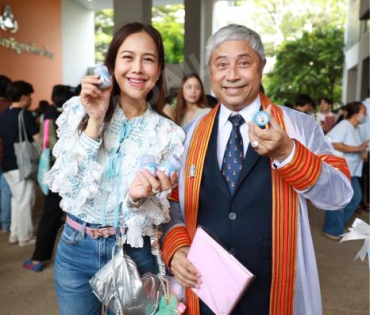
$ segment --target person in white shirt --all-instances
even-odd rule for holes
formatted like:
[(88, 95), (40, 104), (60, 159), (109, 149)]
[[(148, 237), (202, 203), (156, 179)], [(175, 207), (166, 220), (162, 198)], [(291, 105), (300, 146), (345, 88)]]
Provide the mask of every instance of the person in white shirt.
[(346, 119), (337, 124), (327, 135), (333, 146), (346, 160), (350, 170), (351, 176), (351, 180), (354, 194), (349, 204), (339, 211), (325, 211), (325, 220), (323, 230), (323, 235), (333, 240), (340, 240), (340, 235), (344, 234), (344, 229), (346, 225), (351, 218), (356, 209), (360, 203), (362, 198), (361, 188), (359, 179), (362, 175), (363, 159), (367, 159), (368, 153), (367, 149), (370, 139), (363, 140), (360, 136), (358, 128), (366, 119), (367, 115), (367, 109), (361, 102), (353, 102), (346, 105), (347, 114)]
[[(370, 191), (369, 187), (370, 181), (369, 160), (368, 161), (364, 161), (363, 173), (362, 175), (361, 182), (363, 194), (362, 209), (368, 212), (370, 211), (370, 202), (369, 197)], [(365, 121), (358, 127), (361, 139), (364, 141), (370, 138), (370, 121), (369, 117), (370, 111), (370, 98), (365, 98), (362, 102), (366, 107), (368, 115), (366, 117)], [(370, 146), (369, 145), (368, 150), (370, 150)]]
[(331, 110), (332, 110), (332, 102), (329, 98), (322, 97), (320, 100), (319, 108), (319, 112), (316, 113), (316, 117), (318, 122), (322, 128), (325, 134), (331, 130), (335, 124), (337, 117)]
[[(263, 45), (258, 34), (245, 26), (232, 24), (222, 28), (208, 39), (205, 61), (209, 68), (212, 90), (221, 103), (209, 113), (197, 119), (186, 128), (186, 135), (183, 166), (179, 174), (178, 195), (171, 195), (177, 202), (171, 202), (171, 221), (164, 226), (163, 252), (166, 263), (179, 282), (186, 287), (186, 302), (188, 314), (195, 315), (215, 314), (195, 294), (192, 289), (207, 285), (187, 256), (193, 238), (198, 225), (203, 226), (220, 240), (228, 252), (256, 276), (237, 304), (231, 315), (289, 315), (322, 315), (322, 309), (319, 281), (307, 210), (307, 198), (319, 208), (342, 208), (351, 200), (352, 192), (348, 168), (344, 158), (334, 156), (330, 143), (326, 140), (320, 127), (314, 118), (298, 111), (276, 105), (259, 91), (264, 67), (266, 62)], [(255, 115), (267, 115), (259, 110), (268, 111), (271, 121), (262, 129), (256, 123)]]

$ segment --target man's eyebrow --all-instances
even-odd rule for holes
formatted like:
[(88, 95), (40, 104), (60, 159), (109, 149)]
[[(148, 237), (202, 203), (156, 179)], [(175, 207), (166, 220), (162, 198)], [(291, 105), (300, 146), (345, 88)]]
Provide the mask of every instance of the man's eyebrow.
[[(242, 54), (238, 55), (238, 58), (242, 57), (246, 57), (250, 58), (251, 56), (247, 53)], [(221, 56), (216, 57), (215, 61), (219, 60), (220, 59), (227, 58), (227, 56), (223, 55), (219, 55)]]

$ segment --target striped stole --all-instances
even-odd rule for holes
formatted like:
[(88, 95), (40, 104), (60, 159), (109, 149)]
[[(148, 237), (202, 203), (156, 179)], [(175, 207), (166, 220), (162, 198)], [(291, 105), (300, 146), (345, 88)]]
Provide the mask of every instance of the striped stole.
[[(272, 169), (273, 205), (273, 211), (272, 218), (273, 222), (272, 245), (272, 278), (270, 304), (270, 315), (293, 315), (293, 309), (296, 259), (297, 257), (297, 233), (298, 211), (298, 197), (291, 186), (284, 182)], [(197, 225), (197, 215), (199, 207), (199, 198), (201, 181), (204, 163), (209, 141), (216, 116), (219, 109), (219, 104), (207, 115), (200, 121), (194, 133), (188, 153), (185, 172), (186, 176), (185, 183), (185, 222), (191, 240), (193, 239)], [(192, 290), (186, 289), (186, 302), (189, 315), (196, 315), (200, 314), (199, 307), (199, 300)], [(273, 104), (272, 115), (285, 130), (285, 128), (282, 110)], [(272, 104), (266, 96), (260, 94), (263, 110), (267, 109), (268, 105)], [(190, 170), (195, 167), (195, 177), (189, 177)]]
[[(315, 184), (320, 175), (322, 163), (329, 164), (350, 178), (348, 167), (343, 158), (330, 155), (316, 155), (295, 139), (296, 150), (293, 159), (289, 164), (277, 170), (272, 167), (272, 191), (273, 195), (272, 218), (272, 273), (270, 297), (269, 315), (294, 315), (294, 300), (296, 278), (299, 201), (298, 195), (293, 188), (303, 190)], [(199, 122), (194, 132), (188, 153), (185, 168), (185, 199), (184, 206), (186, 228), (191, 241), (194, 237), (197, 226), (197, 216), (199, 208), (199, 196), (205, 158), (214, 122), (220, 105), (218, 105)], [(272, 115), (281, 127), (286, 130), (282, 109), (271, 102), (264, 94), (260, 93), (262, 109), (266, 110), (268, 106), (272, 105)], [(186, 292), (186, 300), (188, 315), (200, 315), (198, 298), (192, 290), (187, 287)]]

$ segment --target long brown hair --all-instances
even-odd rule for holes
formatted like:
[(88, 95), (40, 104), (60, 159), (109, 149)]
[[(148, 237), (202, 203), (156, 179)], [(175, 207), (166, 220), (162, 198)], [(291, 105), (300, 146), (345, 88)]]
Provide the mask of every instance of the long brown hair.
[(186, 102), (183, 95), (183, 89), (184, 85), (188, 79), (192, 78), (196, 78), (199, 82), (201, 87), (201, 93), (199, 98), (197, 102), (197, 106), (201, 108), (204, 108), (208, 107), (208, 103), (205, 94), (203, 84), (199, 76), (195, 73), (191, 73), (189, 74), (185, 74), (182, 79), (181, 84), (178, 91), (176, 105), (176, 123), (180, 125), (185, 115), (186, 111)]
[[(106, 65), (110, 74), (114, 73), (116, 58), (119, 48), (126, 38), (131, 35), (136, 33), (145, 32), (154, 40), (158, 53), (158, 59), (161, 72), (158, 80), (153, 88), (148, 94), (146, 99), (151, 105), (154, 110), (163, 116), (163, 108), (165, 104), (164, 91), (164, 82), (163, 77), (165, 62), (163, 42), (160, 34), (154, 27), (137, 22), (124, 24), (120, 29), (116, 31), (108, 49), (104, 64)], [(101, 137), (103, 138), (105, 132), (112, 118), (114, 112), (115, 106), (113, 99), (120, 95), (120, 88), (114, 76), (113, 76), (113, 86), (107, 111), (104, 118)], [(79, 124), (78, 129), (79, 132), (83, 132), (87, 126), (89, 116), (86, 114)]]

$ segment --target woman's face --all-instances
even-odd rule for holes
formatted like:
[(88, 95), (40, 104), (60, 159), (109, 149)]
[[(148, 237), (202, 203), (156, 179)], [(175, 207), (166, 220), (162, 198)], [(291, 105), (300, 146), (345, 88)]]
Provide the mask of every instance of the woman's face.
[(330, 112), (331, 106), (329, 103), (327, 103), (323, 98), (320, 102), (320, 111), (324, 113)]
[(197, 78), (193, 77), (186, 80), (183, 86), (183, 96), (186, 102), (189, 103), (194, 104), (199, 102), (199, 99), (201, 95), (201, 85)]
[(114, 76), (120, 88), (122, 97), (134, 100), (136, 101), (145, 100), (147, 95), (153, 88), (161, 73), (160, 68), (157, 48), (153, 39), (145, 32), (141, 32), (139, 33), (135, 33), (127, 37), (120, 46), (117, 53), (115, 64)]

